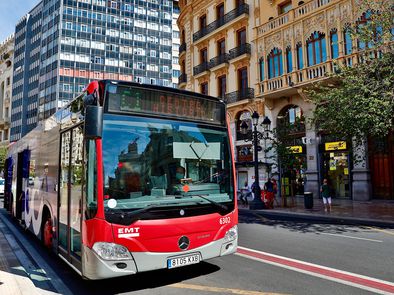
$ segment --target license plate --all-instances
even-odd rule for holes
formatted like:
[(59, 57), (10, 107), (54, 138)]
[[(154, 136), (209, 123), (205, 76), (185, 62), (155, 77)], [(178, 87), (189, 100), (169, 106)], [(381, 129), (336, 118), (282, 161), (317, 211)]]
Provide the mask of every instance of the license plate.
[(201, 259), (200, 258), (200, 254), (191, 254), (191, 255), (176, 257), (172, 258), (167, 260), (167, 265), (169, 269), (172, 268), (180, 267), (193, 264), (199, 263)]

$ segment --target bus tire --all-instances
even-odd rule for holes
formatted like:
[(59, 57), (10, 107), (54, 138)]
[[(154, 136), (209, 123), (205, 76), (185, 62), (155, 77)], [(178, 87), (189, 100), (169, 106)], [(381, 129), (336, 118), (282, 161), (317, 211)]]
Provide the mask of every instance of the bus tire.
[(43, 210), (46, 211), (43, 215), (42, 224), (42, 241), (45, 247), (49, 249), (52, 249), (53, 241), (53, 228), (51, 216), (48, 210)]

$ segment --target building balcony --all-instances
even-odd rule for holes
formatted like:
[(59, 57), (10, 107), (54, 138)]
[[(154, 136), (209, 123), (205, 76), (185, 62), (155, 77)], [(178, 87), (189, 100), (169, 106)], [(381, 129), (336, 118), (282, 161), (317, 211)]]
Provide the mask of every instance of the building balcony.
[(259, 37), (277, 29), (291, 22), (305, 17), (316, 11), (326, 7), (329, 4), (335, 2), (339, 2), (335, 0), (312, 0), (297, 7), (292, 9), (286, 13), (282, 14), (271, 20), (265, 23), (258, 28), (257, 29), (257, 36)]
[(232, 92), (225, 95), (224, 99), (226, 103), (233, 103), (238, 102), (243, 100), (252, 99), (254, 98), (254, 89), (252, 88), (247, 88)]
[(251, 46), (248, 42), (230, 50), (229, 53), (229, 59), (232, 60), (236, 58), (240, 57), (244, 55), (251, 54)]
[(187, 45), (185, 44), (187, 43), (184, 43), (180, 45), (179, 48), (179, 55), (180, 55), (185, 52), (186, 52)]
[(223, 64), (227, 64), (229, 60), (229, 54), (225, 53), (213, 58), (209, 61), (208, 67), (212, 70), (213, 68), (218, 67), (218, 66)]
[(10, 125), (10, 117), (2, 117), (4, 118), (0, 118), (0, 128), (2, 129), (6, 127), (9, 127)]
[(238, 17), (244, 14), (249, 14), (249, 5), (245, 3), (244, 3), (233, 10), (229, 12), (222, 17), (216, 20), (200, 30), (193, 34), (193, 42), (195, 42), (213, 32), (219, 28), (224, 26), (226, 24), (234, 20)]
[(209, 70), (208, 62), (204, 62), (198, 65), (193, 68), (193, 75), (196, 76)]
[(178, 85), (179, 87), (183, 87), (187, 82), (187, 75), (185, 74), (181, 74), (178, 79)]
[(337, 63), (342, 63), (340, 64), (346, 65), (351, 64), (353, 60), (357, 58), (357, 55), (352, 56), (348, 56), (334, 61), (330, 60), (319, 64), (307, 67), (301, 70), (297, 70), (290, 73), (286, 73), (280, 76), (267, 79), (259, 82), (260, 86), (260, 92), (256, 97), (260, 97), (263, 95), (268, 98), (280, 97), (297, 93), (297, 88), (301, 86), (305, 86), (313, 82), (324, 79), (327, 79), (331, 73), (335, 72), (338, 66)]

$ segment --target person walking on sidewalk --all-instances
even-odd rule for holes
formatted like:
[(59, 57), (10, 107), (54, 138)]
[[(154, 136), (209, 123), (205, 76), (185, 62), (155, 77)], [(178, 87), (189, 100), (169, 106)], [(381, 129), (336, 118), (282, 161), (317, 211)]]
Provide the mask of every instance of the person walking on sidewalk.
[(242, 204), (247, 206), (248, 204), (248, 199), (247, 199), (250, 193), (249, 187), (248, 184), (247, 180), (244, 184), (244, 185), (241, 189), (241, 198)]
[(324, 205), (325, 209), (325, 212), (331, 212), (331, 204), (330, 187), (329, 188), (328, 183), (327, 179), (324, 179), (321, 188), (320, 192), (321, 190)]

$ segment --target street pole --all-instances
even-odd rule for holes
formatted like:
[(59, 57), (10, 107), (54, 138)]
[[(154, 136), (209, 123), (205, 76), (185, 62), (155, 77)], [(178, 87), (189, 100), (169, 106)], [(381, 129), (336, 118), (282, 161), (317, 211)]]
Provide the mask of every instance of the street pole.
[[(259, 183), (259, 164), (258, 155), (259, 143), (261, 139), (265, 139), (264, 133), (258, 132), (257, 127), (259, 123), (259, 115), (255, 110), (252, 115), (252, 123), (254, 128), (252, 134), (252, 142), (254, 149), (254, 168), (255, 180), (253, 186), (254, 199), (250, 204), (249, 209), (264, 209), (265, 205), (261, 199), (261, 189)], [(248, 125), (244, 120), (240, 125), (241, 133), (247, 135), (248, 133)], [(267, 116), (262, 123), (264, 127), (264, 131), (267, 131), (271, 122)], [(245, 141), (251, 140), (247, 137)], [(265, 146), (266, 149), (266, 143)]]
[(254, 191), (254, 199), (252, 203), (251, 201), (250, 208), (251, 209), (263, 209), (264, 205), (261, 199), (261, 189), (259, 183), (259, 176), (258, 149), (258, 143), (259, 141), (258, 136), (257, 125), (254, 125), (253, 135), (254, 151), (254, 172), (255, 176)]

